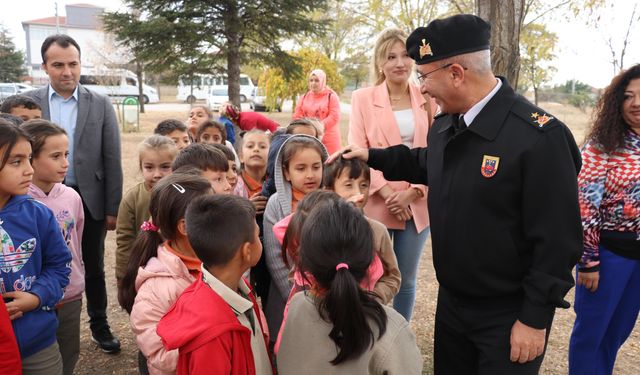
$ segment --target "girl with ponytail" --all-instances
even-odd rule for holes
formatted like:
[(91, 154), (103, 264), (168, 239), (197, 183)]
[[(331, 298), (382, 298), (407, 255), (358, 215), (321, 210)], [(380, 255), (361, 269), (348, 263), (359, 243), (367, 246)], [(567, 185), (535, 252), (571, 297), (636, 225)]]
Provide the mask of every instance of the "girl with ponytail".
[(200, 276), (200, 262), (189, 242), (187, 237), (184, 218), (187, 206), (194, 198), (213, 193), (210, 183), (202, 177), (184, 173), (175, 173), (162, 179), (152, 189), (149, 209), (152, 219), (143, 223), (139, 234), (133, 244), (127, 270), (118, 294), (119, 303), (130, 315), (130, 321), (139, 348), (144, 358), (139, 357), (139, 366), (142, 373), (148, 368), (148, 374), (175, 374), (178, 357), (178, 350), (166, 351), (156, 331), (157, 324), (185, 289)]
[(369, 223), (359, 210), (346, 201), (336, 200), (320, 205), (312, 210), (304, 224), (300, 233), (299, 262), (301, 275), (310, 275), (311, 290), (298, 292), (291, 299), (287, 320), (283, 328), (277, 360), (279, 374), (292, 374), (300, 372), (300, 359), (304, 358), (305, 374), (348, 373), (393, 374), (420, 374), (422, 370), (422, 358), (407, 321), (393, 309), (377, 302), (373, 294), (361, 289), (359, 284), (366, 275), (373, 258), (373, 235)]

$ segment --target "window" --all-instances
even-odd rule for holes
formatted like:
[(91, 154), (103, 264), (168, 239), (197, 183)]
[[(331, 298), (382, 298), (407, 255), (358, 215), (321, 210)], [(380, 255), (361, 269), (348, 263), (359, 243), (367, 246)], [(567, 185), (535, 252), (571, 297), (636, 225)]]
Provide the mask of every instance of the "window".
[(137, 83), (135, 79), (131, 78), (126, 78), (126, 81), (127, 85), (133, 86), (137, 86)]

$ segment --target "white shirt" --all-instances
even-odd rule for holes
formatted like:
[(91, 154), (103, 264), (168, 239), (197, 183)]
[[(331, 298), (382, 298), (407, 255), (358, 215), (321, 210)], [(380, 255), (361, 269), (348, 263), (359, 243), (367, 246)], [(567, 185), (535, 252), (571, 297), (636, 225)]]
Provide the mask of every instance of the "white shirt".
[(497, 83), (495, 87), (486, 96), (467, 111), (464, 115), (464, 120), (467, 126), (470, 126), (475, 118), (481, 111), (484, 107), (498, 91), (502, 85), (502, 81), (496, 78)]
[[(253, 303), (228, 287), (214, 276), (202, 265), (201, 268), (203, 275), (203, 281), (229, 305), (242, 325), (247, 328), (252, 332), (251, 339), (251, 348), (253, 355), (256, 372), (257, 375), (272, 375), (273, 373), (259, 321), (260, 317), (255, 315), (253, 308)], [(248, 295), (250, 290), (243, 280), (240, 280), (238, 288), (241, 293)], [(253, 325), (247, 316), (247, 312), (252, 315)]]
[(414, 135), (415, 129), (415, 125), (413, 113), (412, 109), (393, 111), (400, 134), (403, 144), (410, 148), (413, 148)]

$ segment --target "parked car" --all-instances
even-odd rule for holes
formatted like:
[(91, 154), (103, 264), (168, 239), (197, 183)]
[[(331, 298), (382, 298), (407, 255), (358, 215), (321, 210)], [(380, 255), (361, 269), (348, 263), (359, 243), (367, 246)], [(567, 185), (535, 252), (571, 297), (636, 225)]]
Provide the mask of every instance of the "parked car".
[[(253, 92), (252, 99), (250, 106), (254, 111), (270, 111), (273, 109), (266, 105), (266, 89), (263, 87), (256, 87)], [(276, 102), (275, 110), (281, 113), (282, 101), (279, 97)]]
[(221, 105), (229, 100), (227, 88), (214, 88), (210, 89), (209, 94), (206, 99), (207, 105), (212, 111), (218, 111)]
[[(227, 89), (228, 85), (228, 78), (224, 75), (195, 74), (190, 81), (188, 77), (179, 79), (177, 99), (181, 101), (185, 101), (191, 104), (198, 100), (206, 100), (210, 93), (211, 89)], [(240, 74), (240, 102), (247, 102), (251, 97), (255, 87), (250, 77), (245, 74)]]
[(34, 89), (35, 88), (27, 84), (19, 83), (0, 83), (0, 101), (1, 101), (10, 96), (13, 95), (26, 92)]

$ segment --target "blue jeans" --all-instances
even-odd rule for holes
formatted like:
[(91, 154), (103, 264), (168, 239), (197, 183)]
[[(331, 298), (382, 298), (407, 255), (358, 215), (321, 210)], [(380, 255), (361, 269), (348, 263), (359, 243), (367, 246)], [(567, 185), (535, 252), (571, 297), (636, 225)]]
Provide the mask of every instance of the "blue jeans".
[(594, 292), (589, 291), (583, 286), (576, 286), (574, 308), (576, 313), (576, 317), (570, 341), (569, 352), (569, 375), (596, 375), (611, 374), (613, 369), (617, 353), (620, 347), (629, 336), (635, 325), (640, 309), (640, 261), (626, 258), (617, 255), (600, 246), (600, 264), (598, 289)]
[(425, 228), (422, 232), (418, 233), (413, 219), (406, 222), (405, 230), (391, 229), (389, 230), (402, 279), (400, 289), (393, 301), (393, 307), (399, 313), (408, 321), (410, 321), (413, 311), (415, 301), (417, 274), (419, 263), (429, 232), (429, 227)]

